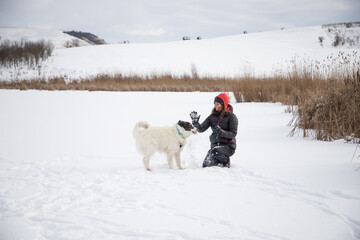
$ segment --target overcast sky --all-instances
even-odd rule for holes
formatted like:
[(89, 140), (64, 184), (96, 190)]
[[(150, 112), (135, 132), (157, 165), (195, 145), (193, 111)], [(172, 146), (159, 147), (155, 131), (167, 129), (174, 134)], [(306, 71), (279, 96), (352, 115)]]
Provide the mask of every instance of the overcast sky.
[(255, 32), (273, 30), (278, 30), (283, 27), (288, 28), (313, 26), (332, 23), (360, 21), (360, 0), (125, 0), (15, 0), (0, 0), (0, 27), (40, 27), (53, 28), (68, 31), (74, 30), (93, 33), (109, 43), (118, 43), (125, 40), (132, 42), (159, 42), (180, 40), (184, 36), (210, 38), (238, 34), (246, 30), (250, 33)]

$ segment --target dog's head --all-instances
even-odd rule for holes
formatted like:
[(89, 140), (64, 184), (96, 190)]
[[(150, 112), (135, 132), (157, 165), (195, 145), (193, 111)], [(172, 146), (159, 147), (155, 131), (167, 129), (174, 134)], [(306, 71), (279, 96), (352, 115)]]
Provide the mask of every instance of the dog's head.
[(182, 128), (179, 129), (181, 133), (187, 137), (191, 135), (191, 133), (193, 134), (197, 134), (197, 131), (191, 123), (184, 121), (179, 120), (177, 124), (178, 125)]

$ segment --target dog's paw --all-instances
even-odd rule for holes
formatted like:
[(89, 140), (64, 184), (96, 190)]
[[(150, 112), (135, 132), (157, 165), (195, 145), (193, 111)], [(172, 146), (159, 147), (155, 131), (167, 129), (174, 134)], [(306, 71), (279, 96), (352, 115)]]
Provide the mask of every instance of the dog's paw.
[(146, 168), (147, 171), (153, 171), (149, 168)]

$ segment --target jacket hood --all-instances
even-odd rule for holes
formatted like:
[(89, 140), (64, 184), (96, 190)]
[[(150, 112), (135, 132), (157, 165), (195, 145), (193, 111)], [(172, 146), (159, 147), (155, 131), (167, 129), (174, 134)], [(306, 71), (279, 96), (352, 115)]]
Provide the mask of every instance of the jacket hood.
[(228, 104), (228, 107), (229, 111), (233, 113), (233, 106), (230, 104)]
[(214, 102), (218, 102), (222, 104), (225, 108), (228, 108), (228, 96), (224, 93), (222, 93), (217, 96), (215, 98)]

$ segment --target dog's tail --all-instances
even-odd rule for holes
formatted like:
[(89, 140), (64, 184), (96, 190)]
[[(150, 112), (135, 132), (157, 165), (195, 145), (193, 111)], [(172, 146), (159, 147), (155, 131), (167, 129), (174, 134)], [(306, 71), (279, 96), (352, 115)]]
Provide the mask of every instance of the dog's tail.
[(136, 140), (138, 136), (138, 135), (145, 131), (148, 127), (149, 129), (149, 123), (145, 122), (146, 121), (142, 121), (138, 123), (134, 126), (133, 132), (133, 136)]

